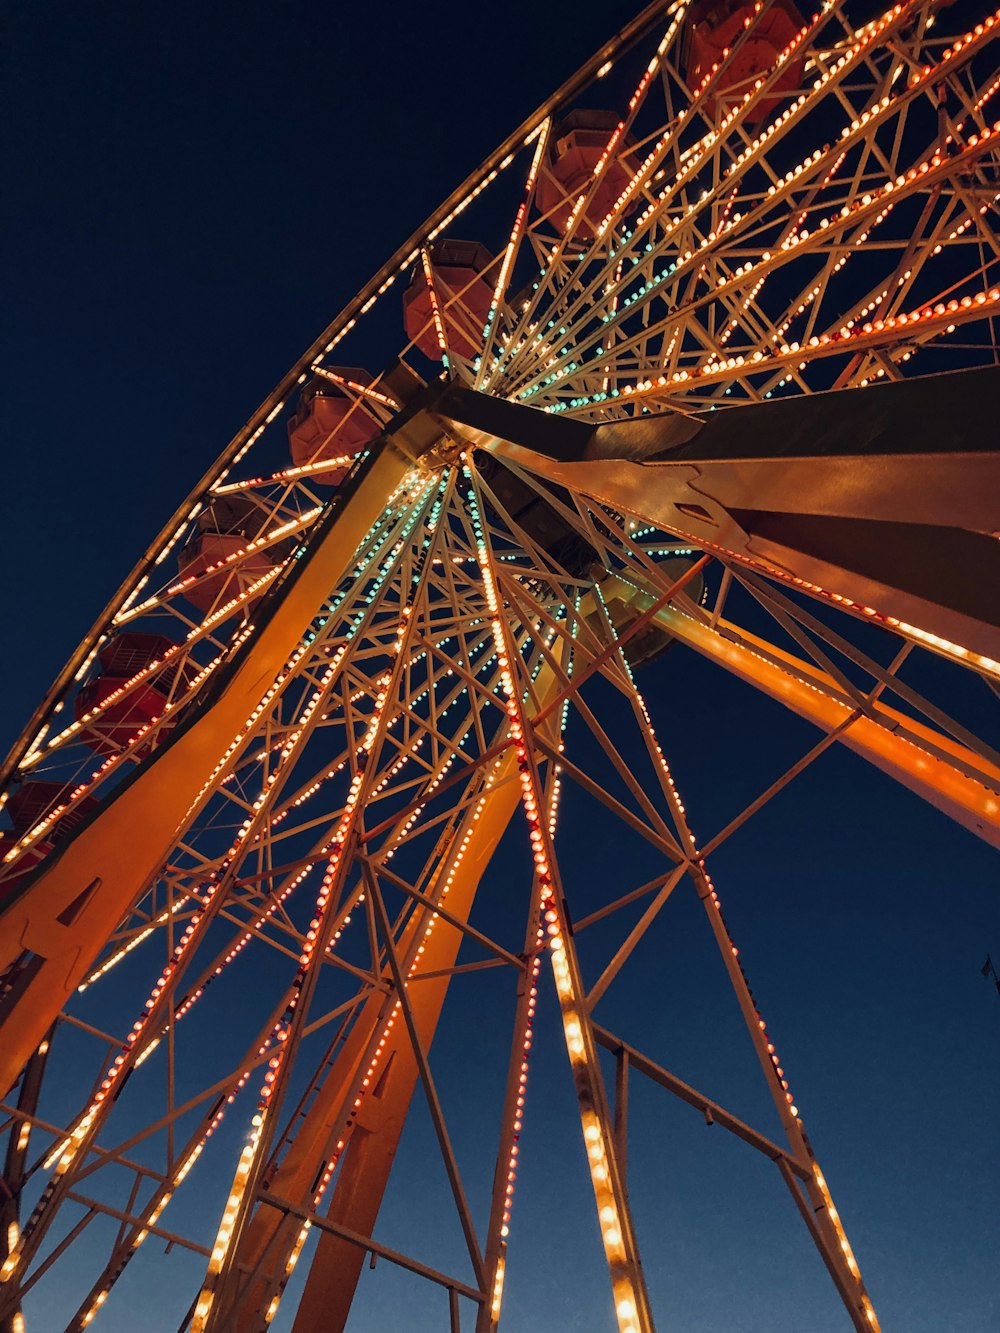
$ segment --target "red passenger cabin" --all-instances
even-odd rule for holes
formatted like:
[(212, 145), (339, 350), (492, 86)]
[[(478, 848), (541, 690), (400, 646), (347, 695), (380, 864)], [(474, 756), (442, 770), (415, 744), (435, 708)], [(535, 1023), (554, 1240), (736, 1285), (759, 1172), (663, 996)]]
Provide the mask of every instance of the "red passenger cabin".
[[(718, 122), (743, 95), (751, 91), (756, 80), (769, 74), (786, 46), (803, 26), (803, 20), (792, 0), (772, 0), (756, 20), (753, 30), (734, 55), (705, 107)], [(756, 17), (755, 5), (744, 0), (701, 0), (691, 9), (683, 62), (688, 85), (694, 91), (736, 43), (748, 22)], [(804, 58), (798, 58), (790, 64), (745, 119), (747, 124), (756, 125), (772, 113), (776, 106), (800, 89), (804, 68)]]
[[(317, 375), (302, 388), (297, 409), (288, 424), (289, 444), (293, 464), (297, 467), (355, 455), (369, 447), (381, 432), (381, 425), (365, 409), (357, 391)], [(318, 471), (310, 480), (313, 484), (332, 487), (340, 484), (353, 465), (350, 461), (327, 470)], [(328, 367), (330, 371), (348, 382), (366, 388), (372, 384), (374, 378), (364, 369), (345, 367)]]
[[(18, 837), (22, 836), (59, 805), (67, 801), (73, 789), (71, 785), (55, 781), (32, 779), (21, 783), (11, 794), (6, 806), (15, 833)], [(61, 816), (47, 835), (51, 844), (62, 841), (96, 810), (100, 803), (95, 797), (88, 796), (82, 800), (69, 812)]]
[[(619, 122), (617, 114), (609, 111), (580, 109), (572, 112), (555, 126), (536, 187), (535, 204), (559, 233), (565, 230), (578, 197), (588, 191), (594, 182), (594, 173)], [(639, 165), (629, 153), (630, 142), (627, 138), (616, 145), (616, 152), (604, 168), (590, 200), (584, 208), (574, 230), (576, 235), (586, 240), (592, 239), (599, 225), (611, 211)]]
[(145, 633), (122, 633), (108, 640), (99, 653), (100, 673), (81, 687), (74, 702), (75, 719), (81, 722), (87, 713), (106, 705), (100, 715), (86, 723), (83, 740), (98, 753), (106, 755), (116, 753), (130, 741), (138, 731), (161, 715), (168, 700), (168, 693), (177, 673), (175, 668), (169, 666), (162, 671), (154, 671), (147, 679), (126, 691), (123, 687), (141, 671), (155, 662), (160, 662), (174, 645), (170, 639), (162, 635)]
[(25, 851), (12, 863), (4, 863), (4, 858), (16, 845), (17, 835), (0, 830), (0, 903), (12, 893), (30, 871), (43, 860), (52, 845), (44, 839)]
[(69, 799), (71, 785), (53, 781), (33, 779), (24, 782), (12, 792), (5, 807), (12, 823), (12, 831), (0, 831), (0, 902), (45, 858), (52, 848), (71, 834), (101, 803), (94, 797), (84, 797), (71, 811), (60, 817), (46, 833), (21, 854), (16, 863), (4, 864), (3, 859), (23, 836), (48, 814)]
[[(442, 240), (429, 248), (434, 287), (450, 353), (469, 361), (482, 350), (483, 334), (490, 308), (496, 271), (492, 254), (481, 243), (461, 240)], [(422, 263), (418, 261), (410, 283), (403, 296), (404, 325), (407, 335), (430, 360), (441, 360), (442, 353), (432, 310), (431, 297)]]
[[(179, 556), (179, 577), (193, 581), (184, 590), (185, 598), (203, 614), (220, 607), (243, 592), (271, 570), (279, 560), (277, 549), (273, 547), (240, 555), (261, 533), (265, 520), (264, 512), (255, 501), (243, 495), (236, 494), (217, 498), (210, 508), (199, 516), (196, 535)], [(248, 608), (258, 599), (254, 596), (247, 601)]]

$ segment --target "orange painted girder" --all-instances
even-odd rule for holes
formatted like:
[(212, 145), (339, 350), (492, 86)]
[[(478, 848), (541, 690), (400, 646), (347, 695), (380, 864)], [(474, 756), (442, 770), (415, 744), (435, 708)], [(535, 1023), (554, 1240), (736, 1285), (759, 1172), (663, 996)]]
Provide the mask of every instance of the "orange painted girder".
[(0, 906), (0, 973), (27, 951), (36, 956), (33, 972), (0, 1017), (0, 1089), (7, 1091), (121, 920), (157, 874), (169, 852), (207, 800), (227, 752), (237, 753), (249, 719), (301, 640), (303, 633), (351, 564), (360, 543), (411, 464), (391, 445), (372, 459), (332, 525), (282, 589), (282, 597), (243, 650), (213, 701), (140, 767), (132, 781), (112, 796), (96, 816), (56, 851), (34, 878)]
[[(840, 742), (992, 845), (1000, 847), (1000, 770), (945, 735), (879, 702), (876, 709), (885, 720), (883, 724), (861, 715), (842, 733)], [(817, 668), (721, 619), (716, 630), (668, 606), (652, 618), (664, 631), (772, 697), (802, 717), (829, 732), (846, 723), (855, 709), (831, 695), (840, 689), (835, 681)], [(962, 770), (968, 766), (982, 775), (982, 782)], [(742, 642), (734, 642), (728, 634), (737, 635)], [(635, 604), (642, 609), (642, 597)]]

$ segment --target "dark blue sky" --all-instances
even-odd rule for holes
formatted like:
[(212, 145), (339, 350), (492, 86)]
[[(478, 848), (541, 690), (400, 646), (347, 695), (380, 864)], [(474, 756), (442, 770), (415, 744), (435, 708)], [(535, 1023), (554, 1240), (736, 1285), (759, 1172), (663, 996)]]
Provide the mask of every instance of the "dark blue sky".
[[(0, 656), (0, 742), (5, 744), (156, 528), (301, 349), (440, 199), (627, 15), (620, 7), (542, 5), (388, 8), (220, 1), (217, 5), (27, 5), (4, 19), (5, 292), (3, 421), (4, 651)], [(715, 875), (762, 1007), (776, 1034), (807, 1124), (888, 1333), (988, 1332), (999, 1327), (996, 1142), (1000, 1099), (1000, 1004), (977, 970), (989, 948), (1000, 956), (995, 861), (979, 843), (848, 754), (830, 753), (719, 854)], [(632, 1180), (643, 1251), (661, 1328), (686, 1333), (838, 1330), (847, 1326), (774, 1171), (663, 1095), (636, 1091), (636, 1161), (644, 1148), (658, 1167)], [(506, 1324), (515, 1333), (602, 1329), (608, 1307), (572, 1097), (554, 1029), (541, 1024), (536, 1119), (526, 1130)], [(708, 835), (812, 743), (815, 733), (677, 648), (642, 686), (652, 700), (696, 829)], [(707, 1091), (772, 1129), (730, 995), (691, 902), (677, 901), (653, 962), (654, 987), (612, 989), (605, 1020)], [(417, 1181), (425, 1198), (444, 1198), (417, 1167), (400, 1173), (400, 1209), (382, 1238), (444, 1263), (450, 1251), (402, 1188)], [(366, 1278), (382, 1316), (356, 1326), (439, 1329), (441, 1321), (414, 1313), (412, 1285), (383, 1266)], [(568, 798), (563, 828), (581, 830), (567, 864), (587, 890), (620, 872), (614, 846), (587, 843), (584, 798)], [(170, 1275), (143, 1291), (143, 1329), (168, 1328)], [(986, 712), (990, 695), (962, 684), (962, 712)], [(406, 1150), (418, 1162), (430, 1136), (419, 1116)], [(478, 1108), (470, 1108), (459, 1151), (476, 1146)], [(441, 1076), (447, 1103), (462, 1107), (461, 1078)], [(108, 1328), (135, 1328), (126, 1312), (109, 1309)], [(453, 1035), (441, 1028), (441, 1067)]]

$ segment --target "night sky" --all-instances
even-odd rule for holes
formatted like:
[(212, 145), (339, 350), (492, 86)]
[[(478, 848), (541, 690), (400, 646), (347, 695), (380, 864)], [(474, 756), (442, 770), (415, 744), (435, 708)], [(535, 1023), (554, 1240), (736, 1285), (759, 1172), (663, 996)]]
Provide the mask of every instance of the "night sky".
[[(258, 4), (74, 5), (40, 3), (7, 13), (3, 28), (4, 237), (3, 412), (4, 651), (0, 655), (0, 746), (7, 747), (49, 681), (161, 523), (299, 352), (429, 211), (628, 15), (627, 9), (597, 5), (411, 6), (404, 18), (385, 5)], [(997, 1129), (1000, 1100), (1000, 1001), (978, 970), (989, 949), (1000, 962), (995, 860), (984, 845), (847, 753), (830, 752), (720, 853), (713, 870), (757, 995), (779, 1041), (803, 1114), (887, 1333), (1000, 1329)], [(833, 1333), (849, 1325), (774, 1169), (661, 1092), (636, 1090), (635, 1162), (652, 1153), (659, 1172), (631, 1179), (643, 1254), (660, 1329), (688, 1333)], [(538, 1036), (551, 1070), (537, 1077), (515, 1213), (505, 1328), (520, 1333), (609, 1328), (610, 1306), (559, 1031), (552, 1025)], [(814, 742), (817, 733), (678, 647), (643, 681), (697, 831), (710, 835)], [(692, 898), (672, 910), (653, 971), (658, 985), (612, 991), (605, 1021), (707, 1092), (774, 1133), (735, 1006)], [(418, 1166), (428, 1126), (418, 1122), (398, 1191), (400, 1212), (382, 1238), (446, 1263), (418, 1200), (443, 1197)], [(439, 1330), (445, 1319), (414, 1303), (414, 1283), (380, 1264), (374, 1314), (349, 1327)], [(587, 845), (583, 798), (568, 797), (562, 827), (581, 830), (567, 865), (594, 880), (623, 873), (612, 847)], [(175, 1328), (168, 1259), (163, 1284), (144, 1290), (141, 1322), (109, 1307), (105, 1328)], [(984, 717), (994, 701), (978, 681), (959, 682), (960, 710), (997, 743)], [(442, 1096), (462, 1107), (461, 1075), (440, 1056)], [(459, 1136), (476, 1137), (477, 1104)]]

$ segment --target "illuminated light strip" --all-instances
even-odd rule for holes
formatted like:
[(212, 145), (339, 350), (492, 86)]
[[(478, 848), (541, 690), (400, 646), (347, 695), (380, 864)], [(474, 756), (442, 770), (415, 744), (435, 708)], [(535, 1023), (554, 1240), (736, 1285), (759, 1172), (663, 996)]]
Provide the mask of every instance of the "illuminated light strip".
[[(570, 968), (566, 960), (562, 923), (542, 830), (540, 796), (535, 790), (525, 736), (526, 728), (511, 669), (505, 622), (496, 587), (474, 487), (470, 485), (468, 497), (481, 577), (488, 604), (508, 717), (508, 728), (517, 761), (522, 800), (540, 892), (540, 904), (556, 988), (559, 999), (568, 1054), (575, 1078), (589, 1080), (590, 1074), (582, 1028), (586, 1016), (578, 1012)], [(630, 1272), (631, 1263), (623, 1241), (622, 1223), (608, 1165), (613, 1151), (589, 1099), (581, 1096), (581, 1120), (605, 1253), (611, 1276), (619, 1333), (639, 1333), (637, 1294)]]
[[(937, 652), (962, 660), (991, 675), (1000, 678), (1000, 662), (975, 652), (962, 646), (891, 616), (879, 616), (875, 613), (876, 617), (881, 619), (904, 635), (914, 639)], [(826, 595), (836, 601), (848, 601), (836, 594), (828, 593)]]
[[(610, 312), (613, 316), (618, 311), (620, 300), (620, 292), (616, 290), (620, 282), (624, 264), (624, 258), (620, 258), (611, 283), (613, 294), (610, 306)], [(678, 335), (675, 333), (670, 346), (664, 354), (665, 364), (672, 352), (674, 343)], [(610, 374), (605, 374), (602, 386), (602, 392), (607, 392), (610, 382)], [(613, 355), (609, 347), (608, 354)], [(604, 368), (608, 370), (609, 366)]]
[[(948, 233), (944, 241), (935, 245), (933, 253), (936, 257), (946, 244), (957, 239), (967, 231), (975, 223), (975, 213), (970, 213), (961, 223)], [(991, 206), (996, 204), (1000, 198), (1000, 194), (995, 194), (988, 202), (981, 205), (978, 210), (979, 216), (985, 216)]]
[(519, 205), (505, 251), (500, 270), (494, 289), (482, 336), (484, 359), (477, 373), (475, 387), (481, 387), (486, 374), (487, 364), (485, 358), (498, 308), (509, 283), (510, 274), (519, 249), (527, 216), (529, 202), (532, 196), (537, 176), (548, 143), (552, 122), (548, 116), (539, 127), (536, 145), (526, 180), (524, 196)]
[[(960, 53), (979, 39), (983, 38), (1000, 19), (1000, 9), (965, 34), (953, 41), (952, 45), (945, 49), (943, 60), (946, 60)], [(929, 73), (932, 67), (926, 66), (923, 71), (924, 75)]]
[[(894, 346), (901, 330), (906, 330), (921, 338), (944, 331), (951, 332), (954, 324), (993, 316), (1000, 305), (1000, 288), (988, 291), (887, 317), (853, 329), (846, 326), (836, 333), (813, 336), (803, 345), (793, 342), (777, 349), (737, 355), (691, 371), (682, 370), (669, 377), (664, 375), (624, 386), (619, 395), (627, 399), (662, 395), (663, 391), (711, 381), (727, 376), (734, 370), (754, 372), (785, 364), (804, 366), (811, 359), (853, 351), (858, 348)], [(583, 406), (592, 400), (578, 399), (573, 404)], [(703, 546), (702, 540), (685, 536)], [(612, 391), (612, 397), (618, 397), (620, 391)]]
[[(529, 986), (524, 1029), (522, 1035), (522, 1058), (519, 1072), (514, 1117), (512, 1124), (512, 1144), (507, 1164), (504, 1203), (500, 1231), (501, 1240), (505, 1242), (509, 1232), (517, 1174), (520, 1135), (525, 1105), (530, 1052), (533, 1040), (533, 1026), (537, 1003), (537, 985), (542, 956), (536, 953), (529, 971)], [(491, 1297), (491, 1313), (494, 1323), (499, 1320), (502, 1301), (506, 1262), (506, 1245), (498, 1257)], [(539, 928), (539, 940), (544, 940), (544, 933)]]
[(321, 473), (340, 469), (357, 461), (359, 454), (346, 454), (340, 456), (284, 469), (265, 477), (260, 477), (213, 487), (213, 494), (222, 495), (240, 492), (268, 485), (275, 485), (301, 478), (307, 479)]
[(401, 403), (369, 386), (364, 385), (343, 376), (316, 363), (310, 368), (314, 373), (333, 383), (350, 389), (362, 397), (369, 398), (396, 412), (402, 408)]
[(219, 481), (223, 480), (242, 460), (253, 445), (263, 434), (269, 421), (265, 421), (256, 428), (234, 455), (226, 469), (220, 474)]
[[(441, 222), (427, 233), (427, 242), (431, 242), (439, 235), (498, 177), (500, 173), (508, 167), (514, 159), (514, 154), (509, 154), (497, 167), (489, 172), (451, 211)], [(400, 267), (401, 270), (408, 266), (405, 260)]]
[[(976, 111), (981, 111), (984, 106), (996, 93), (1000, 87), (1000, 75), (997, 75), (982, 94), (974, 101), (973, 106)], [(960, 129), (964, 124), (964, 122), (960, 122)]]
[[(131, 1237), (128, 1251), (122, 1254), (118, 1263), (106, 1277), (104, 1286), (95, 1294), (89, 1307), (78, 1319), (84, 1328), (91, 1323), (131, 1258), (149, 1236), (151, 1228), (155, 1227), (177, 1189), (184, 1181), (201, 1155), (207, 1143), (224, 1119), (227, 1107), (232, 1104), (248, 1080), (253, 1066), (247, 1066), (239, 1075), (227, 1094), (221, 1097), (203, 1132), (184, 1156), (168, 1182), (160, 1185), (142, 1224)], [(278, 1030), (277, 1025), (256, 1052), (258, 1056), (263, 1056), (273, 1043)]]
[[(522, 1034), (521, 1059), (512, 1125), (512, 1142), (507, 1164), (503, 1211), (501, 1215), (500, 1237), (502, 1248), (497, 1260), (491, 1296), (491, 1313), (494, 1324), (500, 1320), (506, 1265), (506, 1243), (509, 1233), (517, 1175), (520, 1134), (522, 1130), (535, 1014), (537, 1006), (538, 980), (541, 964), (541, 953), (537, 952), (533, 958), (528, 975), (528, 990), (524, 1028)], [(560, 768), (555, 766), (549, 802), (548, 825), (549, 837), (555, 837), (560, 790)], [(537, 942), (540, 949), (544, 945), (546, 933), (540, 920), (537, 929)], [(568, 699), (561, 708), (563, 730), (568, 710)], [(555, 636), (554, 630), (547, 641), (550, 648)]]
[(107, 633), (101, 633), (95, 641), (94, 644), (73, 676), (73, 683), (77, 683), (84, 678), (103, 645), (109, 637)]
[(449, 358), (448, 345), (440, 306), (434, 282), (433, 270), (428, 252), (425, 247), (420, 253), (421, 262), (430, 303), (435, 330), (445, 368), (449, 367)]
[(190, 899), (183, 898), (159, 914), (152, 923), (143, 929), (96, 968), (77, 986), (77, 992), (81, 993), (103, 976), (174, 915), (183, 908), (189, 905)]
[(137, 582), (131, 593), (129, 593), (119, 608), (115, 618), (127, 612), (130, 607), (139, 595), (143, 589), (149, 582), (149, 574), (142, 576)]
[[(595, 183), (599, 180), (640, 104), (686, 13), (688, 0), (681, 1), (654, 55), (650, 61), (628, 103), (628, 114), (615, 128), (594, 168), (592, 182), (576, 201), (564, 230), (567, 235), (571, 234), (588, 199), (592, 197)], [(604, 234), (602, 226), (598, 231), (598, 237)]]
[(203, 501), (196, 501), (182, 517), (181, 522), (157, 556), (154, 562), (154, 568), (163, 562), (183, 535), (191, 521), (196, 517), (203, 507)]
[[(266, 910), (258, 915), (247, 930), (239, 936), (201, 984), (192, 991), (173, 1012), (173, 1023), (178, 1023), (189, 1013), (211, 984), (235, 960), (278, 909), (304, 881), (331, 847), (328, 842), (319, 850), (315, 860), (302, 867), (279, 894), (273, 896), (273, 900)], [(154, 1051), (167, 1030), (165, 1027), (160, 1035), (149, 1043), (137, 1058), (134, 1065), (137, 1069)], [(336, 932), (327, 947), (332, 947), (340, 937), (342, 929)], [(347, 916), (342, 925), (349, 924), (351, 917)]]
[(822, 1172), (817, 1163), (813, 1162), (812, 1167), (814, 1179), (826, 1206), (826, 1211), (835, 1231), (848, 1268), (859, 1284), (863, 1310), (867, 1320), (874, 1330), (878, 1331), (880, 1326), (874, 1308), (863, 1287), (859, 1267)]

